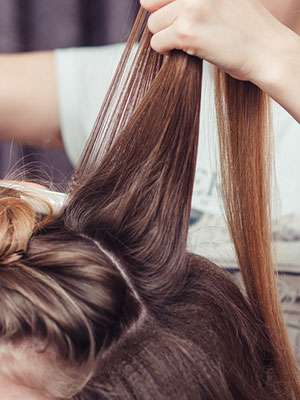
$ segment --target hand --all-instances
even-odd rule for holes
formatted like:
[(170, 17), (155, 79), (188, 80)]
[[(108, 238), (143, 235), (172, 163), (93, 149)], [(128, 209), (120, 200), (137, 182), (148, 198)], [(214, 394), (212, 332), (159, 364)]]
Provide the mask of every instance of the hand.
[(258, 0), (144, 0), (140, 0), (142, 6), (153, 14), (149, 18), (148, 26), (153, 35), (151, 45), (157, 52), (166, 53), (173, 49), (178, 49), (207, 60), (237, 79), (251, 81), (259, 85), (265, 78), (265, 74), (270, 72), (270, 66), (277, 64), (283, 55), (283, 50), (288, 51), (287, 44), (285, 39), (289, 30), (272, 16), (262, 5)]

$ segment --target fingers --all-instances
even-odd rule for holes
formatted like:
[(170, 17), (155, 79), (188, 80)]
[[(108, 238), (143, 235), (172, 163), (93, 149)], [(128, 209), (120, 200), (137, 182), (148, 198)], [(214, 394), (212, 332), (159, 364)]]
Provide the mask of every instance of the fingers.
[(167, 28), (174, 23), (178, 16), (178, 6), (176, 2), (172, 2), (167, 5), (166, 6), (159, 9), (152, 14), (149, 18), (148, 23), (148, 27), (150, 31), (154, 34), (155, 34), (160, 31)]
[(156, 51), (159, 53), (166, 54), (171, 50), (174, 49), (180, 49), (177, 44), (176, 41), (176, 37), (174, 29), (174, 25), (171, 25), (165, 29), (160, 31), (153, 36), (151, 42), (151, 47)]
[(175, 0), (140, 0), (140, 3), (143, 8), (151, 12), (155, 12), (154, 11), (159, 9), (173, 2)]
[(191, 18), (182, 17), (182, 2), (175, 0), (171, 1), (165, 0), (141, 0), (141, 3), (154, 8), (160, 7), (153, 11), (148, 20), (148, 28), (153, 33), (153, 37), (151, 41), (151, 47), (156, 51), (163, 54), (167, 54), (171, 50), (176, 49), (185, 51), (189, 54), (196, 55), (196, 52), (191, 45), (192, 28)]

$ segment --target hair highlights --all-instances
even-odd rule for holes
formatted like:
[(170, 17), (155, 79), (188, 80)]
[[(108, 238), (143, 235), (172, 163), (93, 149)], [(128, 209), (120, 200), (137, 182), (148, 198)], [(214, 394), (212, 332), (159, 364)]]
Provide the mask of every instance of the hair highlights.
[[(246, 300), (224, 272), (202, 258), (188, 254), (186, 250), (190, 208), (198, 142), (202, 71), (202, 61), (175, 51), (167, 58), (154, 53), (149, 46), (151, 36), (146, 27), (146, 13), (141, 10), (111, 87), (80, 163), (74, 175), (62, 212), (37, 229), (30, 230), (31, 236), (21, 262), (0, 266), (0, 338), (10, 343), (27, 343), (34, 339), (57, 353), (57, 379), (64, 383), (55, 394), (50, 383), (44, 391), (59, 398), (127, 400), (207, 399), (214, 400), (268, 400), (291, 399), (297, 395), (298, 385), (292, 357), (282, 346), (283, 357), (279, 357), (275, 348), (280, 327), (270, 324), (270, 305), (276, 297), (274, 287), (269, 287), (266, 276), (271, 267), (270, 251), (262, 242), (269, 243), (269, 228), (266, 210), (269, 202), (266, 189), (266, 182), (248, 178), (246, 167), (253, 164), (258, 178), (265, 172), (266, 163), (264, 118), (260, 94), (253, 88), (247, 94), (242, 83), (220, 84), (219, 111), (221, 125), (221, 161), (224, 171), (224, 190), (230, 225), (244, 275), (250, 302)], [(250, 152), (245, 144), (244, 133), (249, 134), (252, 120), (247, 114), (248, 100), (232, 116), (226, 111), (232, 109), (230, 87), (238, 89), (232, 94), (239, 104), (250, 93), (258, 115), (257, 127), (262, 137), (255, 137)], [(290, 381), (282, 372), (283, 359), (295, 379)], [(255, 194), (255, 205), (245, 202), (250, 190)], [(271, 302), (265, 306), (261, 291), (267, 291)], [(256, 202), (262, 196), (264, 210), (260, 210)], [(258, 233), (253, 229), (251, 217), (256, 218)], [(251, 218), (243, 216), (249, 204)], [(278, 306), (271, 315), (281, 317)], [(73, 384), (64, 375), (70, 372)], [(253, 263), (264, 268), (259, 273)]]

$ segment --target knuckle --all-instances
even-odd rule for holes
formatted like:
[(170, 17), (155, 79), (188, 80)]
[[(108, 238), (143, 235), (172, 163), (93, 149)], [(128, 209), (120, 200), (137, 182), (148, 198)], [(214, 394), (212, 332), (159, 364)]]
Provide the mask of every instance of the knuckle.
[(199, 0), (198, 1), (192, 0), (183, 0), (183, 4), (185, 9), (188, 10), (194, 11), (197, 6), (197, 3), (199, 3)]
[(191, 37), (191, 26), (190, 22), (186, 19), (184, 18), (180, 18), (182, 19), (178, 19), (174, 25), (175, 32), (180, 44), (186, 44), (189, 40)]
[(184, 0), (184, 8), (189, 15), (191, 15), (199, 20), (206, 20), (211, 14), (212, 8), (211, 1), (209, 0)]
[(153, 8), (153, 0), (140, 0), (140, 3), (143, 9), (144, 8), (146, 10), (151, 11)]

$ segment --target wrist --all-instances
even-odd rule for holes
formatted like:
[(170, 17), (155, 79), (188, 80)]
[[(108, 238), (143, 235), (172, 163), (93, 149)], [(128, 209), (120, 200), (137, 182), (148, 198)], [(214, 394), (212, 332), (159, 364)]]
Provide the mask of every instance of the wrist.
[[(285, 28), (279, 33), (278, 38), (274, 37), (274, 45), (269, 55), (265, 57), (260, 71), (252, 81), (255, 84), (281, 105), (298, 120), (298, 114), (300, 110), (299, 104), (295, 103), (294, 99), (295, 97), (300, 98), (300, 36), (287, 28)], [(299, 111), (295, 109), (299, 107)]]

